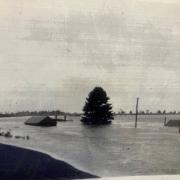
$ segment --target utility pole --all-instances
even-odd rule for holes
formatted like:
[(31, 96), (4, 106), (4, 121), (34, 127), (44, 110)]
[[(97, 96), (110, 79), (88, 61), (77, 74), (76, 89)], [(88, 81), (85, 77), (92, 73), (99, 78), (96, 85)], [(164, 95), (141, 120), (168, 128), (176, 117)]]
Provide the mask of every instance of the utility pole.
[(167, 119), (165, 115), (164, 126), (166, 126), (166, 123)]
[(67, 119), (66, 113), (64, 116), (64, 121), (68, 120)]
[(138, 112), (138, 108), (139, 98), (137, 98), (136, 105), (136, 110), (135, 123), (135, 128), (137, 128), (137, 124)]

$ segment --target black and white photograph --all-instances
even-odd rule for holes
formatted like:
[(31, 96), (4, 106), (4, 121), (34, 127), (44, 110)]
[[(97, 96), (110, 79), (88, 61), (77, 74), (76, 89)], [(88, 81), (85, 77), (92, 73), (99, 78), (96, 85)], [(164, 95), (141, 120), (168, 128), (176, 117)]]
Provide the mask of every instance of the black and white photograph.
[(73, 179), (96, 180), (180, 180), (180, 0), (174, 0), (0, 0), (0, 180), (69, 180)]

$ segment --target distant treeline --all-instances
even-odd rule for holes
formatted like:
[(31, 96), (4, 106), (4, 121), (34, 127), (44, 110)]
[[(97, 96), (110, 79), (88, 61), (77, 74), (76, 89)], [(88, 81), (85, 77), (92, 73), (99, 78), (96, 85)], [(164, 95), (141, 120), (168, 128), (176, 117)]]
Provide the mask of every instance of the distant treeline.
[[(74, 112), (73, 113), (60, 111), (60, 110), (47, 111), (43, 110), (45, 111), (24, 111), (14, 112), (10, 112), (0, 113), (0, 117), (13, 117), (30, 116), (44, 116), (42, 115), (49, 116), (53, 116), (58, 115), (58, 116), (62, 115), (63, 117), (63, 115), (74, 116), (80, 116), (83, 114)], [(159, 110), (156, 112), (151, 112), (147, 110), (148, 111), (139, 111), (138, 114), (143, 115), (159, 115), (168, 114), (166, 115), (170, 114), (171, 115), (176, 114), (180, 114), (180, 110), (179, 112), (175, 111), (170, 111), (168, 112), (164, 110), (164, 111)], [(123, 111), (117, 112), (119, 113), (114, 113), (114, 115), (133, 115), (136, 113), (132, 111), (127, 112), (122, 110)]]
[[(144, 111), (139, 111), (138, 114), (143, 115), (158, 115), (169, 114), (173, 115), (174, 114), (180, 114), (180, 110), (179, 112), (175, 111), (169, 111), (169, 112), (165, 110), (161, 111), (162, 110), (155, 111), (157, 112), (152, 112), (148, 110)], [(114, 114), (116, 115), (132, 115), (136, 113), (132, 111), (127, 112), (122, 110), (123, 111), (121, 111), (117, 113)]]
[(29, 116), (44, 116), (42, 115), (48, 116), (63, 115), (75, 116), (79, 116), (82, 114), (78, 113), (74, 112), (75, 113), (63, 112), (59, 110), (54, 111), (56, 110), (52, 111), (26, 111), (14, 112), (16, 113), (12, 112), (0, 113), (0, 117), (14, 117)]

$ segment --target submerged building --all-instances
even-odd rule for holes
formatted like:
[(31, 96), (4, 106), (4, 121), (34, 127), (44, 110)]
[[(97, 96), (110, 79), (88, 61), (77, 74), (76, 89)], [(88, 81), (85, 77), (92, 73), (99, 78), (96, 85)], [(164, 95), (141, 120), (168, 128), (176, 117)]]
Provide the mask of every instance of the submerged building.
[(25, 122), (26, 125), (41, 126), (56, 126), (57, 124), (57, 120), (49, 117), (50, 116), (33, 116), (26, 121)]
[(169, 120), (165, 125), (165, 126), (176, 127), (180, 127), (180, 120)]

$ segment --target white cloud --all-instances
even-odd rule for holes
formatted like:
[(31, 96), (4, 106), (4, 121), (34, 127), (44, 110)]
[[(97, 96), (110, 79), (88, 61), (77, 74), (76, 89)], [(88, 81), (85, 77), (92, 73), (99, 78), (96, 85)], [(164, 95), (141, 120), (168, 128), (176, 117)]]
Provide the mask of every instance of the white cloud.
[(92, 0), (86, 1), (61, 1), (55, 0), (33, 1), (19, 0), (15, 1), (7, 0), (2, 0), (0, 3), (0, 75), (1, 86), (0, 93), (0, 111), (12, 111), (28, 109), (43, 109), (59, 108), (66, 111), (80, 111), (83, 105), (85, 98), (90, 90), (95, 86), (99, 85), (104, 87), (107, 91), (114, 106), (114, 110), (125, 109), (133, 109), (135, 100), (138, 95), (141, 99), (141, 108), (154, 110), (163, 108), (172, 109), (180, 109), (178, 100), (180, 100), (179, 87), (179, 72), (180, 65), (179, 61), (180, 55), (179, 51), (180, 29), (179, 13), (180, 7), (177, 2), (167, 4), (163, 2), (138, 1), (133, 0), (115, 1)]

